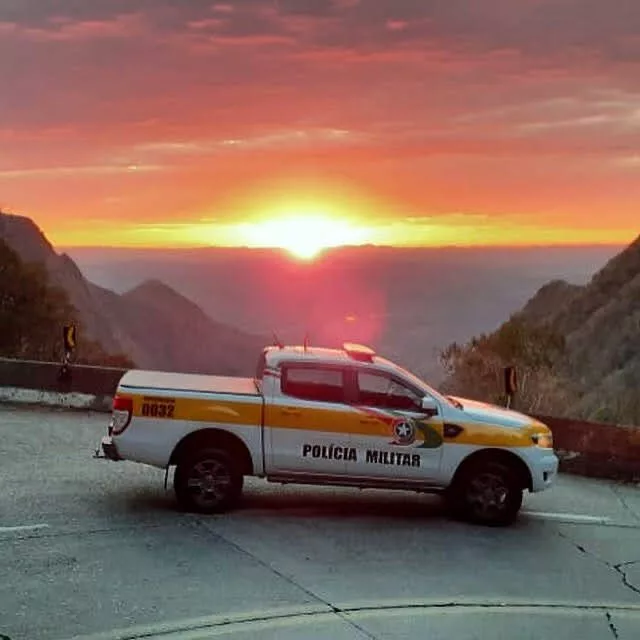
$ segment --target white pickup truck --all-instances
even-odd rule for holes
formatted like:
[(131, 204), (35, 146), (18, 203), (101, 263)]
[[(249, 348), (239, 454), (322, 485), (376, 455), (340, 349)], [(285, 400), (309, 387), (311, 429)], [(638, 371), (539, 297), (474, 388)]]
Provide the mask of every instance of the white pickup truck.
[(175, 466), (174, 487), (178, 502), (184, 509), (204, 513), (220, 512), (233, 506), (241, 495), (244, 476), (258, 476), (273, 482), (330, 485), (409, 490), (443, 494), (453, 514), (482, 524), (505, 525), (516, 519), (525, 489), (535, 493), (551, 487), (557, 475), (558, 460), (554, 453), (550, 429), (535, 419), (508, 409), (465, 399), (444, 396), (411, 373), (360, 345), (345, 344), (343, 349), (272, 346), (265, 348), (260, 357), (255, 378), (237, 378), (132, 370), (125, 373), (118, 385), (107, 435), (100, 444), (104, 457), (114, 460), (130, 460), (165, 469)]

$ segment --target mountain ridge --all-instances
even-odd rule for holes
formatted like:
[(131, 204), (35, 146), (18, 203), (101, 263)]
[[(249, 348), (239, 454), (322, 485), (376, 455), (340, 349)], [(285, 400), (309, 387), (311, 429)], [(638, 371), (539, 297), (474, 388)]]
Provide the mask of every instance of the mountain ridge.
[(581, 394), (570, 412), (594, 419), (615, 420), (617, 416), (630, 415), (634, 421), (640, 421), (640, 234), (631, 244), (605, 264), (585, 285), (577, 286), (555, 281), (541, 288), (517, 315), (532, 324), (547, 326), (565, 339), (565, 356), (556, 366), (557, 370), (577, 384)]
[(138, 367), (197, 373), (215, 373), (223, 375), (252, 374), (260, 351), (266, 339), (236, 329), (213, 320), (196, 304), (161, 281), (152, 279), (122, 294), (117, 293), (93, 283), (86, 279), (74, 261), (65, 253), (59, 254), (33, 220), (28, 217), (1, 212), (0, 217), (0, 237), (26, 262), (39, 263), (44, 266), (52, 283), (65, 291), (76, 310), (86, 338), (99, 342), (106, 351), (113, 353), (124, 353), (134, 361)]

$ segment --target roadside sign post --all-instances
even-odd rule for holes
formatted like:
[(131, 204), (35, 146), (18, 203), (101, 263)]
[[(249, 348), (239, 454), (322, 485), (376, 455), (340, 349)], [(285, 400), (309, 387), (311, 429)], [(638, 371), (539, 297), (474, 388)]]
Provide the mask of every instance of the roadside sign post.
[(77, 345), (77, 329), (74, 323), (64, 325), (63, 330), (64, 353), (62, 366), (58, 376), (60, 380), (69, 381), (71, 377), (71, 373), (70, 364), (72, 355)]
[(510, 408), (513, 402), (513, 399), (518, 389), (517, 372), (516, 368), (513, 366), (509, 366), (504, 369), (504, 379), (506, 399), (506, 407)]
[(75, 350), (77, 342), (77, 330), (75, 324), (68, 324), (63, 327), (63, 334), (65, 354), (65, 360), (69, 360), (72, 353)]

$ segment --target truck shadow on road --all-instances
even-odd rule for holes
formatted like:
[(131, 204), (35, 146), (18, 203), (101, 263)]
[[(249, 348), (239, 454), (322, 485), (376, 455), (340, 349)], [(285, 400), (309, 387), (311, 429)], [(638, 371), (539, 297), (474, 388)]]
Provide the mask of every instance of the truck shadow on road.
[[(236, 506), (225, 513), (225, 517), (244, 516), (255, 514), (262, 516), (304, 516), (357, 518), (362, 517), (429, 519), (446, 517), (444, 506), (440, 498), (436, 496), (377, 491), (360, 492), (348, 489), (328, 492), (316, 489), (288, 488), (284, 490), (267, 486), (247, 489)], [(171, 490), (146, 486), (127, 489), (111, 490), (102, 494), (102, 506), (110, 510), (142, 515), (154, 513), (178, 514), (182, 513)]]
[(238, 507), (236, 512), (243, 515), (258, 514), (262, 516), (275, 516), (332, 518), (337, 517), (353, 519), (361, 518), (402, 519), (438, 519), (447, 518), (442, 500), (436, 496), (376, 491), (361, 491), (348, 489), (332, 492), (301, 489), (283, 491), (275, 489), (273, 490), (247, 491)]
[[(287, 487), (283, 488), (257, 485), (246, 490), (236, 506), (225, 513), (202, 517), (237, 519), (255, 518), (276, 520), (281, 519), (355, 520), (405, 521), (422, 521), (432, 523), (456, 522), (448, 516), (443, 501), (437, 496), (432, 495), (370, 490), (364, 491), (349, 489), (326, 490), (322, 488)], [(102, 508), (112, 513), (119, 513), (138, 520), (151, 517), (174, 522), (179, 519), (192, 517), (194, 515), (181, 511), (171, 490), (165, 492), (162, 488), (139, 486), (134, 490), (114, 491), (103, 494)]]
[[(397, 521), (456, 522), (448, 515), (443, 499), (436, 495), (397, 491), (292, 485), (280, 486), (250, 479), (239, 502), (234, 508), (222, 514), (201, 517), (244, 519), (253, 517), (264, 519), (292, 518), (325, 520), (329, 519)], [(101, 509), (139, 519), (149, 518), (175, 521), (176, 517), (188, 517), (193, 515), (182, 511), (177, 504), (170, 481), (166, 492), (163, 487), (141, 482), (133, 487), (114, 488), (102, 494)], [(512, 526), (527, 526), (533, 523), (523, 514)]]

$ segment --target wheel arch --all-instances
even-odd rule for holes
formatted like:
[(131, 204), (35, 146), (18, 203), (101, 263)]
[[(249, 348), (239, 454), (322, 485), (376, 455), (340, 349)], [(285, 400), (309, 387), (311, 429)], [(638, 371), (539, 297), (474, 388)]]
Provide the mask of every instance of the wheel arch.
[(522, 488), (532, 491), (533, 481), (530, 469), (524, 460), (514, 452), (508, 450), (496, 448), (488, 448), (473, 452), (463, 459), (456, 470), (450, 486), (455, 486), (456, 482), (461, 478), (466, 471), (474, 465), (483, 462), (500, 462), (514, 469)]
[(242, 475), (253, 475), (253, 461), (247, 446), (241, 438), (225, 430), (213, 428), (206, 428), (189, 433), (180, 440), (172, 452), (167, 466), (177, 465), (182, 458), (191, 452), (209, 448), (218, 448), (229, 452), (233, 459), (239, 462)]

